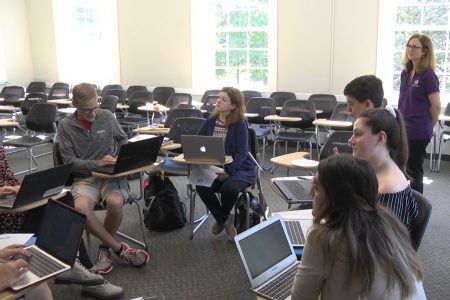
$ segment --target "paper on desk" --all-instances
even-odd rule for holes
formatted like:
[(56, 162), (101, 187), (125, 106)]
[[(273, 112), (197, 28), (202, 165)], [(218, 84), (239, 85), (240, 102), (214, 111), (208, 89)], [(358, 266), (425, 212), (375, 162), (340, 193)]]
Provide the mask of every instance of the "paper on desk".
[(0, 249), (13, 244), (26, 244), (26, 242), (34, 235), (32, 234), (1, 234), (0, 237)]
[(129, 139), (128, 142), (133, 142), (140, 141), (142, 140), (156, 137), (156, 135), (142, 134), (138, 134), (140, 135), (137, 135)]
[(217, 178), (217, 173), (220, 173), (224, 171), (222, 168), (216, 166), (200, 165), (192, 165), (191, 168), (189, 177), (187, 179), (188, 184), (195, 185), (205, 186), (210, 187), (215, 179)]

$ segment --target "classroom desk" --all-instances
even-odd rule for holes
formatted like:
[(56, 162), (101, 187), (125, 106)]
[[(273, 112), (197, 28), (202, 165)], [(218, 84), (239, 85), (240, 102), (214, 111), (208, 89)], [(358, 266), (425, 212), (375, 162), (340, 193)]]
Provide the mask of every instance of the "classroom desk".
[(73, 114), (76, 110), (76, 108), (74, 107), (66, 107), (64, 108), (58, 108), (57, 111), (58, 112), (65, 114)]
[(72, 100), (68, 99), (51, 99), (53, 100), (48, 100), (47, 103), (50, 103), (60, 105), (72, 105)]
[[(271, 158), (270, 161), (275, 165), (287, 168), (287, 176), (290, 176), (290, 169), (295, 168), (293, 169), (298, 169), (311, 172), (316, 171), (319, 162), (312, 160), (308, 160), (309, 154), (308, 152), (295, 152)], [(299, 160), (299, 163), (295, 164), (291, 164), (293, 160)], [(302, 165), (303, 159), (304, 161)]]
[(288, 122), (297, 122), (302, 120), (302, 118), (298, 117), (284, 117), (277, 115), (269, 115), (264, 118), (264, 120), (268, 121), (272, 121), (278, 123), (283, 121)]
[(20, 107), (16, 107), (11, 105), (0, 105), (0, 110), (5, 111), (10, 111), (12, 113), (21, 111), (21, 108)]
[(0, 128), (7, 128), (18, 127), (19, 125), (19, 124), (16, 120), (12, 119), (0, 119)]
[[(145, 111), (147, 112), (147, 125), (150, 126), (153, 122), (154, 114), (155, 112), (160, 113), (166, 114), (170, 109), (170, 108), (164, 106), (159, 104), (152, 104), (148, 103), (147, 105), (138, 107), (138, 110)], [(152, 113), (152, 117), (150, 119), (150, 112)]]
[[(192, 227), (190, 238), (192, 240), (195, 234), (198, 230), (209, 217), (209, 211), (199, 218), (200, 219), (195, 220), (195, 199), (196, 193), (195, 189), (192, 185), (187, 183), (187, 191), (190, 203), (190, 223)], [(192, 161), (184, 159), (184, 155), (180, 154), (172, 159), (175, 161), (182, 164), (187, 164), (187, 172), (189, 177), (190, 171), (190, 165), (218, 165), (207, 161)], [(226, 156), (224, 163), (219, 165), (229, 164), (233, 161), (232, 157)], [(196, 222), (199, 224), (195, 227)]]
[(250, 117), (250, 118), (254, 117), (258, 117), (260, 115), (257, 113), (244, 113), (244, 116), (248, 118)]
[(143, 134), (165, 135), (167, 135), (170, 129), (170, 128), (161, 127), (157, 127), (150, 125), (151, 126), (142, 127), (134, 129), (133, 130), (134, 133)]

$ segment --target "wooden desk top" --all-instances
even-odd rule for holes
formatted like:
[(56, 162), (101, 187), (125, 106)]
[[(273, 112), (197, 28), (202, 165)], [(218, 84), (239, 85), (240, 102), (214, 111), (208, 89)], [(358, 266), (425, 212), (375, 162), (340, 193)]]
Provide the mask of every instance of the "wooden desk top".
[(179, 143), (166, 143), (168, 144), (164, 144), (161, 146), (161, 150), (169, 151), (172, 150), (181, 148), (181, 144)]
[(145, 126), (147, 127), (142, 127), (134, 129), (133, 128), (133, 132), (137, 133), (148, 134), (154, 134), (159, 135), (168, 134), (170, 128), (161, 127), (149, 126)]
[(46, 101), (49, 103), (56, 104), (66, 105), (70, 105), (72, 104), (72, 100), (68, 99), (52, 99), (54, 100), (50, 100)]
[[(306, 152), (294, 152), (287, 154), (271, 158), (270, 161), (274, 164), (284, 167), (289, 168), (295, 168), (303, 170), (312, 171), (317, 169), (317, 166), (319, 162), (312, 160), (308, 160), (309, 154), (310, 153)], [(294, 160), (300, 160), (298, 164), (292, 164), (293, 159)], [(302, 163), (301, 165), (301, 160), (305, 160), (303, 165)]]
[(443, 115), (439, 115), (439, 120), (442, 121), (450, 121), (450, 116)]
[(116, 174), (109, 174), (101, 173), (93, 171), (92, 174), (92, 176), (102, 178), (115, 178), (122, 177), (130, 175), (151, 170), (155, 166), (153, 163), (152, 165), (148, 165), (143, 167), (134, 169), (129, 171)]
[(318, 119), (313, 121), (313, 125), (319, 126), (323, 126), (342, 127), (348, 127), (353, 125), (353, 123), (349, 121), (338, 121), (323, 119)]
[[(11, 213), (22, 212), (30, 210), (43, 205), (47, 204), (48, 199), (52, 199), (56, 200), (59, 199), (65, 195), (70, 190), (66, 189), (62, 189), (64, 190), (59, 194), (48, 197), (34, 202), (17, 208), (0, 208), (0, 213)], [(2, 299), (1, 296), (0, 299)]]
[(220, 163), (208, 161), (195, 161), (185, 160), (184, 158), (184, 154), (179, 154), (181, 155), (176, 156), (173, 160), (180, 163), (184, 164), (201, 165), (222, 165), (231, 163), (233, 160), (231, 156), (225, 156), (225, 161), (224, 163)]
[(15, 112), (17, 111), (21, 111), (21, 108), (20, 107), (16, 107), (11, 105), (0, 105), (0, 110)]
[(11, 127), (16, 127), (20, 124), (18, 122), (12, 119), (0, 119), (0, 128)]
[(264, 118), (264, 120), (269, 121), (282, 121), (293, 122), (297, 122), (302, 120), (302, 118), (298, 117), (282, 117), (278, 115), (269, 115)]
[(257, 117), (260, 115), (257, 113), (244, 113), (244, 116), (247, 117)]
[(64, 108), (61, 108), (57, 109), (58, 112), (66, 114), (71, 114), (75, 112), (76, 110), (76, 108), (74, 107), (68, 107)]
[(125, 110), (123, 109), (128, 109), (129, 107), (130, 106), (125, 104), (119, 103), (118, 103), (116, 107), (118, 109)]
[(170, 110), (170, 109), (162, 105), (158, 104), (150, 104), (143, 106), (139, 106), (138, 109), (139, 110), (151, 112), (166, 112)]

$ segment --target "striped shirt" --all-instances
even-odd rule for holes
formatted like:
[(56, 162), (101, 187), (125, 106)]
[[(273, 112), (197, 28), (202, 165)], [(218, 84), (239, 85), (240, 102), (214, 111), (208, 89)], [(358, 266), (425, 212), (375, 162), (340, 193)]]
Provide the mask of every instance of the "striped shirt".
[(409, 231), (411, 230), (412, 222), (419, 214), (419, 208), (410, 186), (409, 185), (403, 190), (398, 192), (386, 194), (380, 193), (378, 196), (379, 203), (391, 210), (400, 220), (406, 227)]

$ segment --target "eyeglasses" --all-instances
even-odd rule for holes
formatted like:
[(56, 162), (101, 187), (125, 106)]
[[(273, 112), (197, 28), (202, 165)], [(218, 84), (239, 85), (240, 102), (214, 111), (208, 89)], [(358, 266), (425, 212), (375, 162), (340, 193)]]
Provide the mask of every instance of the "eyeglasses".
[(406, 48), (413, 50), (422, 49), (423, 47), (418, 46), (414, 45), (410, 45), (408, 44), (407, 43)]
[(99, 110), (100, 108), (100, 107), (98, 104), (97, 106), (91, 109), (79, 109), (79, 111), (83, 114), (88, 115)]

